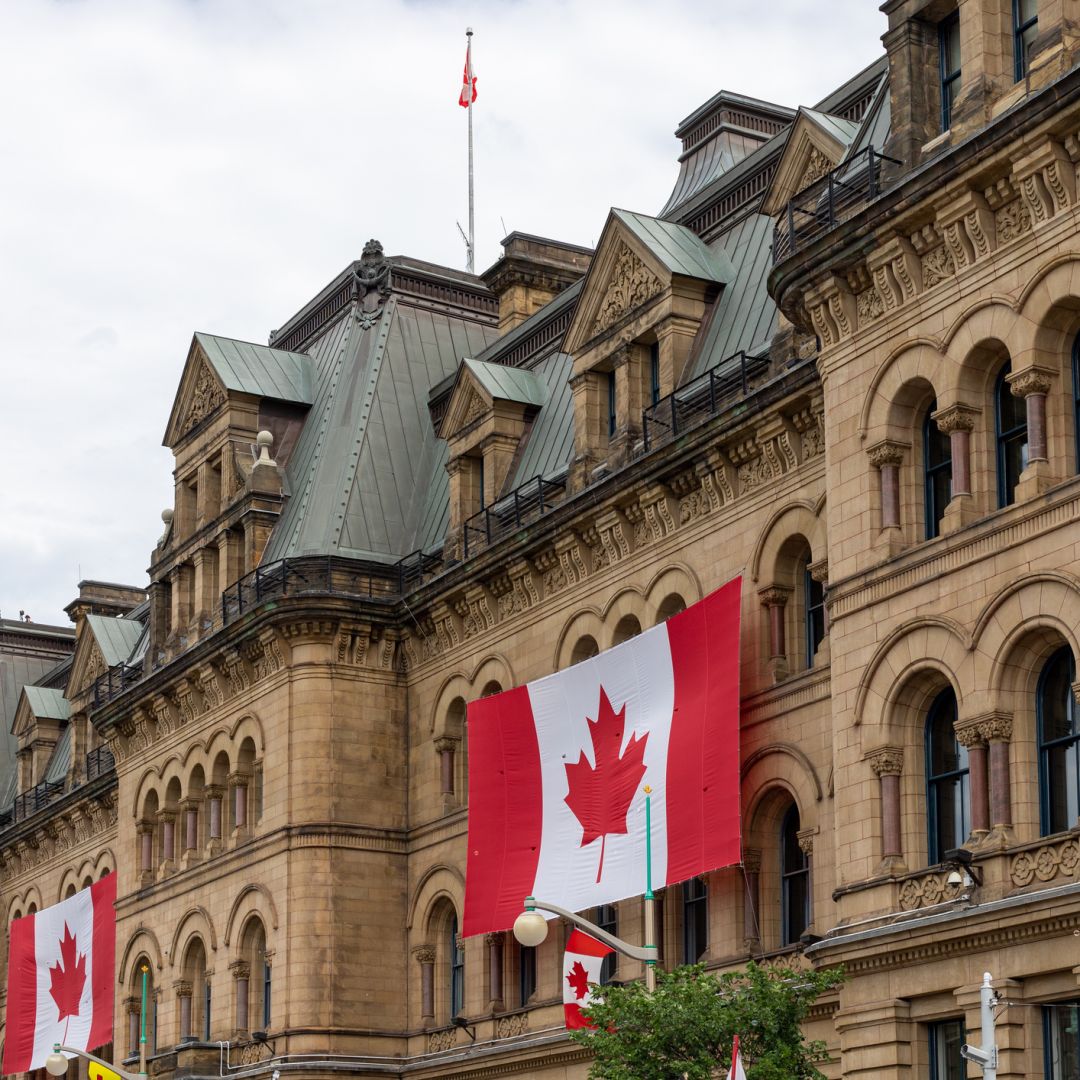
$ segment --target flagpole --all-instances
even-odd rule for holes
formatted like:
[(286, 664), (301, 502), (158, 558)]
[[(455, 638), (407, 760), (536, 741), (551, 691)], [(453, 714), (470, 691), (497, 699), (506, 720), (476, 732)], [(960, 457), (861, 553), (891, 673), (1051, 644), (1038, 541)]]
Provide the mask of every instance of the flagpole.
[(470, 99), (467, 110), (468, 114), (468, 215), (469, 232), (467, 270), (470, 274), (475, 272), (474, 252), (475, 248), (474, 221), (474, 176), (473, 153), (473, 111), (474, 103), (471, 99), (473, 94), (472, 84), (473, 76), (473, 66), (471, 56), (471, 39), (474, 30), (469, 26), (466, 31), (467, 39), (467, 54), (469, 58), (469, 70), (468, 74), (469, 84), (467, 92)]
[(644, 908), (645, 928), (644, 941), (646, 949), (652, 957), (645, 961), (645, 989), (650, 993), (654, 992), (656, 987), (656, 921), (655, 900), (652, 883), (651, 814), (651, 786), (646, 785), (644, 789), (646, 797), (645, 802), (646, 830), (646, 890), (644, 898)]
[(144, 962), (141, 967), (142, 978), (141, 995), (142, 1004), (141, 1009), (140, 1059), (140, 1076), (145, 1077), (147, 1073), (146, 1050), (146, 1026), (148, 965)]

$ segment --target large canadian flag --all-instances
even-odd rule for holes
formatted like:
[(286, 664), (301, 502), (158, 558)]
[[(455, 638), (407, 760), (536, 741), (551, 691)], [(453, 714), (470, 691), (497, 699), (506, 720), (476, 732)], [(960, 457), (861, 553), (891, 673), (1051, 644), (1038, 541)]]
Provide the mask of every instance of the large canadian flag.
[(646, 788), (651, 799), (653, 887), (672, 884), (739, 860), (739, 651), (740, 579), (735, 579), (678, 615), (605, 653), (522, 687), (473, 702), (468, 707), (469, 771), (469, 824), (464, 935), (509, 929), (529, 895), (576, 912), (646, 891)]
[(55, 1043), (88, 1052), (110, 1042), (113, 1028), (116, 876), (111, 874), (59, 904), (12, 922), (10, 931), (6, 1027), (2, 1070), (4, 1074), (22, 1073), (43, 1067)]
[(592, 1027), (582, 1014), (582, 1010), (592, 1003), (591, 984), (599, 984), (604, 958), (615, 950), (580, 930), (575, 928), (567, 940), (564, 953), (563, 976), (563, 989), (565, 1024), (568, 1029)]

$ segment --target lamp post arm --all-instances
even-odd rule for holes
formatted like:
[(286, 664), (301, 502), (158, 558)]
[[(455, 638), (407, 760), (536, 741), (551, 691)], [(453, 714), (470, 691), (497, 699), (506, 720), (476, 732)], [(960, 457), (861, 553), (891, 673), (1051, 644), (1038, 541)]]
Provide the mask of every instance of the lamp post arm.
[(540, 909), (564, 917), (593, 937), (624, 955), (639, 961), (648, 962), (656, 960), (656, 946), (640, 947), (634, 946), (600, 928), (588, 920), (555, 904), (540, 900), (533, 897), (527, 897), (525, 903), (526, 910)]
[(102, 1059), (85, 1051), (76, 1048), (55, 1044), (53, 1054), (69, 1054), (100, 1066), (106, 1071), (102, 1075), (107, 1077), (111, 1074), (119, 1077), (123, 1080), (141, 1080), (139, 1075), (130, 1073), (106, 1062)]

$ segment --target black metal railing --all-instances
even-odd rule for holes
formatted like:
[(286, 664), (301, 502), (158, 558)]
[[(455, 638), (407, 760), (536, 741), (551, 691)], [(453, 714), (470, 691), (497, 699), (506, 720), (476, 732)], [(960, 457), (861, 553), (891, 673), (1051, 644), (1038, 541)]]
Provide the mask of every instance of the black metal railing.
[(882, 164), (888, 162), (899, 166), (903, 163), (877, 152), (869, 146), (798, 193), (788, 202), (774, 229), (773, 248), (774, 263), (794, 254), (813, 240), (852, 216), (882, 192)]
[(115, 771), (115, 761), (114, 756), (107, 746), (100, 746), (86, 753), (86, 778), (88, 782)]
[(750, 354), (740, 351), (643, 411), (642, 418), (643, 435), (640, 452), (645, 453), (677, 437), (744, 398), (767, 378), (770, 368), (768, 353)]
[(19, 796), (15, 799), (12, 811), (12, 822), (21, 821), (40, 810), (48, 806), (50, 802), (64, 792), (64, 780), (50, 782), (43, 782)]
[(143, 669), (141, 665), (130, 665), (123, 662), (110, 668), (95, 680), (93, 686), (93, 706), (98, 707), (111, 700), (141, 678), (143, 674)]
[(463, 529), (463, 558), (467, 559), (505, 536), (538, 519), (560, 499), (565, 490), (565, 479), (546, 479), (538, 477), (525, 483), (510, 493), (466, 520)]

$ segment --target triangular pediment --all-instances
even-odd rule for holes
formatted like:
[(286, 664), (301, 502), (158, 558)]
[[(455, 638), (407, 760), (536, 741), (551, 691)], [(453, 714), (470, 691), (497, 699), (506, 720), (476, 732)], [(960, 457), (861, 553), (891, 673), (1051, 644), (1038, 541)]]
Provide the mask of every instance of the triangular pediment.
[(215, 372), (198, 338), (193, 339), (171, 412), (163, 442), (165, 446), (172, 448), (187, 434), (219, 409), (227, 400), (225, 388)]
[(446, 439), (470, 427), (490, 411), (496, 402), (505, 402), (520, 406), (524, 415), (543, 406), (547, 400), (547, 388), (543, 381), (530, 371), (514, 367), (465, 358), (460, 363), (455, 383), (440, 430), (440, 437)]
[(84, 692), (100, 676), (109, 669), (100, 646), (84, 620), (76, 645), (66, 689), (66, 696), (71, 699)]
[(800, 109), (789, 131), (787, 140), (761, 211), (774, 217), (797, 194), (841, 163), (858, 134), (859, 123), (811, 109)]
[(479, 380), (463, 360), (462, 362), (439, 430), (439, 438), (449, 439), (472, 426), (494, 408), (494, 398), (481, 384)]
[(581, 296), (563, 344), (564, 352), (575, 353), (588, 343), (628, 319), (670, 288), (675, 276), (704, 281), (721, 286), (732, 280), (735, 271), (724, 252), (711, 250), (696, 234), (683, 226), (645, 215), (614, 209), (610, 213), (582, 288)]
[(70, 705), (59, 690), (27, 685), (21, 690), (11, 730), (13, 734), (20, 738), (26, 737), (32, 738), (40, 720), (50, 722), (54, 725), (66, 723), (70, 718)]

